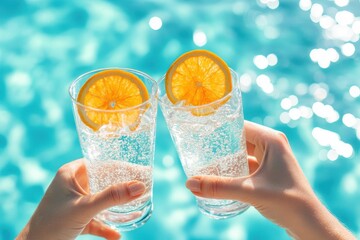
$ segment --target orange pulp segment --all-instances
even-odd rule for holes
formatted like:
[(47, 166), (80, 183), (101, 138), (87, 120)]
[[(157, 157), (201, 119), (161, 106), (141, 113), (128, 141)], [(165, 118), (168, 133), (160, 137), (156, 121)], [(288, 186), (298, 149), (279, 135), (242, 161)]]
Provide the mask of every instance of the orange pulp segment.
[[(168, 99), (174, 104), (176, 104), (182, 101), (185, 106), (199, 106), (209, 104), (222, 98), (232, 91), (232, 85), (231, 74), (228, 66), (222, 59), (210, 51), (204, 50), (193, 50), (182, 55), (173, 63), (167, 72), (165, 78), (165, 86)], [(207, 115), (212, 112), (207, 111), (197, 113), (193, 111), (193, 115)], [(225, 103), (227, 101), (221, 101), (220, 105)]]
[[(99, 72), (90, 77), (81, 88), (78, 95), (77, 100), (80, 103), (85, 106), (78, 107), (79, 116), (86, 125), (96, 131), (102, 126), (109, 124), (119, 127), (129, 126), (133, 131), (139, 123), (139, 117), (141, 109), (132, 107), (142, 104), (149, 99), (149, 97), (147, 89), (143, 82), (135, 75), (126, 71), (118, 69), (112, 69)], [(125, 109), (130, 108), (129, 111)]]

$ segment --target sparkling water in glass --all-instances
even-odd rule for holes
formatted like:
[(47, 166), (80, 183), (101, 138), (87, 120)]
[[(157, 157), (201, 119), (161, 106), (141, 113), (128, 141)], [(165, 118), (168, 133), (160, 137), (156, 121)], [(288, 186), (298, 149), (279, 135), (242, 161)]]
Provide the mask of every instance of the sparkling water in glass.
[[(99, 220), (121, 231), (126, 231), (131, 230), (143, 225), (150, 217), (152, 212), (153, 166), (154, 158), (155, 130), (157, 106), (157, 84), (151, 77), (139, 71), (131, 69), (121, 69), (137, 76), (145, 85), (149, 94), (149, 99), (145, 102), (136, 106), (119, 110), (105, 110), (93, 108), (85, 106), (77, 101), (77, 97), (81, 88), (87, 80), (97, 73), (103, 71), (112, 69), (99, 69), (83, 74), (74, 81), (70, 87), (69, 91), (73, 102), (73, 110), (82, 151), (85, 159), (89, 181), (90, 192), (95, 193), (101, 191), (111, 185), (134, 180), (142, 181), (146, 186), (146, 191), (141, 197), (126, 204), (115, 206), (100, 213), (95, 217)], [(89, 127), (84, 123), (79, 112), (87, 113), (112, 114), (116, 114), (117, 119), (124, 119), (120, 127), (118, 122), (114, 123), (110, 122), (96, 130)], [(126, 118), (132, 117), (134, 113), (138, 114), (138, 120), (134, 121), (130, 121)]]
[[(185, 106), (181, 103), (175, 105), (168, 100), (166, 93), (164, 77), (158, 81), (159, 93), (159, 102), (168, 127), (180, 158), (184, 171), (188, 177), (199, 175), (210, 175), (226, 177), (241, 177), (249, 174), (245, 139), (244, 132), (244, 120), (241, 93), (237, 75), (232, 69), (231, 72), (233, 89), (229, 94), (218, 100), (209, 104), (198, 106)], [(197, 203), (201, 212), (212, 218), (219, 219), (235, 216), (245, 211), (250, 205), (232, 200), (205, 199), (197, 196)]]

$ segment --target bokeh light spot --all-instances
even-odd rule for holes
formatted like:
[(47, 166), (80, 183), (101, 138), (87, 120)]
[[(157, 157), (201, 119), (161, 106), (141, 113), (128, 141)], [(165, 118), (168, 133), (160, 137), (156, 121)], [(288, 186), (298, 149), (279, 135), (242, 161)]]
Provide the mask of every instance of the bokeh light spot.
[(149, 24), (150, 28), (154, 30), (159, 30), (162, 26), (162, 22), (161, 18), (160, 18), (156, 16), (151, 18), (150, 17)]
[(287, 110), (291, 108), (292, 107), (291, 100), (289, 98), (286, 98), (282, 99), (281, 103), (281, 107), (285, 110)]
[(293, 108), (289, 111), (289, 115), (292, 120), (296, 120), (300, 119), (301, 115), (300, 116), (300, 112), (298, 108)]
[(290, 118), (289, 114), (286, 112), (284, 112), (280, 114), (280, 121), (285, 124), (289, 123), (291, 119)]
[(308, 107), (304, 106), (300, 106), (299, 108), (301, 117), (308, 119), (310, 119), (313, 115), (312, 109)]
[(349, 94), (354, 98), (356, 98), (360, 96), (360, 88), (358, 86), (352, 85), (354, 86), (351, 86), (349, 90)]
[(347, 43), (341, 46), (341, 50), (343, 55), (348, 57), (352, 56), (355, 52), (355, 48), (353, 44), (351, 43)]
[(344, 7), (348, 5), (349, 4), (349, 0), (336, 0), (334, 1), (336, 5), (340, 7)]
[(339, 55), (337, 51), (333, 48), (330, 48), (326, 50), (327, 55), (329, 58), (331, 62), (337, 62), (339, 59)]
[(340, 11), (338, 12), (337, 12), (335, 16), (335, 20), (340, 24), (343, 25), (348, 25), (352, 24), (354, 20), (354, 16), (353, 13), (352, 13), (348, 11)]
[(248, 10), (249, 6), (248, 6), (247, 2), (241, 2), (237, 1), (239, 2), (234, 3), (233, 8), (232, 8), (234, 13), (238, 15), (240, 15)]
[(356, 34), (360, 34), (360, 20), (357, 20), (353, 22), (352, 27), (352, 31)]
[(324, 29), (328, 29), (332, 27), (333, 25), (334, 27), (335, 21), (332, 17), (325, 15), (321, 17), (319, 22), (320, 26)]
[(318, 100), (322, 100), (326, 98), (328, 93), (327, 94), (327, 90), (323, 88), (320, 87), (318, 88), (314, 91), (314, 97)]
[(196, 45), (200, 47), (204, 46), (207, 42), (207, 37), (205, 33), (201, 31), (195, 31), (193, 35), (193, 40), (195, 44)]
[(313, 22), (319, 22), (320, 19), (324, 11), (323, 6), (317, 3), (312, 5), (311, 10), (310, 17)]
[(331, 161), (334, 161), (338, 159), (338, 155), (335, 150), (331, 149), (330, 149), (327, 154), (327, 158)]
[(265, 56), (261, 55), (258, 55), (254, 57), (253, 61), (256, 67), (260, 69), (266, 69), (268, 66), (268, 60)]
[(251, 91), (250, 90), (252, 82), (251, 76), (248, 74), (243, 74), (240, 78), (240, 82), (241, 90), (245, 92)]
[(306, 94), (308, 92), (308, 88), (306, 84), (302, 83), (298, 83), (297, 85), (296, 83), (295, 90), (296, 94), (301, 96)]
[(358, 188), (358, 182), (354, 174), (349, 173), (343, 178), (342, 183), (343, 188), (347, 193), (351, 194), (356, 192)]
[(357, 121), (357, 120), (354, 115), (353, 115), (349, 113), (345, 114), (344, 114), (342, 119), (342, 123), (343, 122), (345, 126), (350, 127), (354, 127), (356, 125)]
[(173, 159), (172, 155), (165, 155), (163, 158), (163, 165), (166, 167), (172, 167), (174, 164), (174, 157)]
[(292, 106), (296, 106), (298, 104), (298, 100), (297, 96), (293, 95), (290, 95), (289, 98), (291, 102)]
[(279, 1), (277, 0), (269, 0), (267, 4), (268, 8), (273, 9), (277, 9), (279, 6)]
[(266, 93), (268, 94), (273, 92), (274, 88), (269, 77), (263, 73), (256, 78), (256, 82), (259, 87)]
[(299, 6), (303, 11), (307, 11), (311, 9), (312, 4), (311, 0), (300, 0), (299, 5)]
[(276, 55), (274, 54), (270, 54), (266, 57), (267, 59), (268, 65), (270, 66), (274, 66), (278, 63), (278, 59)]

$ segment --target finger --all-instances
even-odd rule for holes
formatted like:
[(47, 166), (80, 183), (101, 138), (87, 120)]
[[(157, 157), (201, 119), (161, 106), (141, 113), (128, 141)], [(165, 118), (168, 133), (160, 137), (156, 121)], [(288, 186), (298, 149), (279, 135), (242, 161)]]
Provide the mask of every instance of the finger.
[(249, 173), (251, 174), (255, 172), (259, 167), (259, 165), (260, 165), (255, 157), (249, 156), (248, 157)]
[(273, 131), (269, 128), (255, 123), (249, 121), (245, 121), (244, 128), (245, 126), (245, 131), (246, 141), (252, 144), (256, 147), (263, 145), (264, 145), (265, 141), (265, 139), (263, 136), (267, 134), (271, 131)]
[(103, 210), (114, 206), (124, 204), (133, 200), (142, 195), (145, 191), (145, 187), (144, 183), (137, 181), (130, 181), (132, 182), (120, 183), (116, 185), (113, 185), (98, 193), (89, 196), (88, 201), (88, 208), (91, 209), (93, 215), (94, 215)]
[(264, 154), (266, 150), (269, 140), (271, 140), (272, 133), (271, 129), (252, 122), (246, 121), (245, 122), (245, 129), (246, 135), (245, 133), (247, 144), (247, 148), (249, 155), (255, 156), (261, 166), (263, 160)]
[(76, 169), (74, 169), (75, 177), (76, 178), (79, 185), (86, 193), (89, 193), (89, 187), (87, 171), (84, 159), (80, 159), (74, 162), (76, 162)]
[(251, 143), (248, 141), (246, 141), (246, 146), (248, 155), (252, 155), (253, 157), (255, 150), (255, 145)]
[(61, 167), (57, 172), (55, 179), (62, 183), (63, 188), (72, 189), (76, 192), (85, 195), (89, 192), (86, 190), (87, 178), (87, 177), (85, 165), (82, 159), (78, 159), (78, 160), (73, 161), (66, 164)]
[(186, 183), (186, 187), (194, 194), (199, 197), (219, 199), (228, 199), (237, 200), (245, 202), (248, 202), (252, 192), (253, 188), (252, 184), (249, 178), (229, 178), (213, 176), (194, 176), (196, 177), (189, 178)]
[(120, 239), (121, 236), (120, 233), (108, 226), (100, 222), (93, 220), (90, 221), (90, 222), (85, 228), (82, 232), (81, 234), (88, 234), (97, 236), (110, 240), (116, 240)]

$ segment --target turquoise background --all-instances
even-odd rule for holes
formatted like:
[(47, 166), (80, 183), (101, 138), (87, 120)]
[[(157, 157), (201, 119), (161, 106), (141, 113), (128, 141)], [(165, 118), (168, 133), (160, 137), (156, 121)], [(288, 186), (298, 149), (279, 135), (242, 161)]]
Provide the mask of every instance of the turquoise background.
[[(245, 118), (285, 132), (296, 156), (320, 200), (360, 239), (360, 142), (360, 98), (357, 93), (360, 82), (360, 48), (359, 44), (360, 24), (360, 2), (343, 0), (331, 1), (320, 0), (312, 2), (312, 10), (307, 10), (308, 1), (259, 1), (173, 0), (127, 1), (1, 0), (0, 8), (0, 239), (13, 239), (29, 219), (58, 168), (67, 162), (82, 157), (71, 109), (71, 103), (67, 90), (72, 80), (84, 72), (103, 67), (121, 67), (134, 68), (146, 72), (156, 79), (165, 73), (172, 62), (181, 54), (192, 49), (203, 48), (213, 51), (223, 58), (241, 77)], [(196, 207), (194, 198), (184, 185), (185, 176), (160, 111), (158, 116), (154, 181), (154, 209), (153, 216), (146, 225), (134, 231), (122, 234), (124, 239), (290, 239), (284, 230), (268, 221), (252, 208), (242, 215), (231, 219), (219, 221), (212, 220), (200, 214)], [(150, 19), (156, 16), (162, 20), (162, 27), (157, 30), (152, 29), (149, 24)], [(277, 61), (267, 60), (268, 54), (275, 54)], [(78, 239), (97, 239), (89, 236), (83, 236)]]

